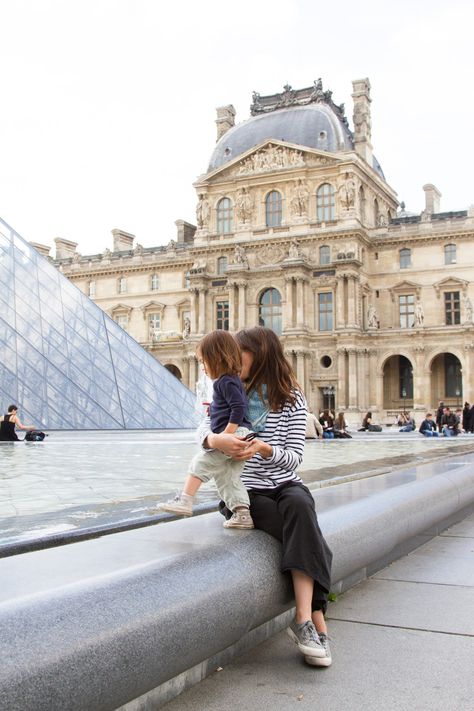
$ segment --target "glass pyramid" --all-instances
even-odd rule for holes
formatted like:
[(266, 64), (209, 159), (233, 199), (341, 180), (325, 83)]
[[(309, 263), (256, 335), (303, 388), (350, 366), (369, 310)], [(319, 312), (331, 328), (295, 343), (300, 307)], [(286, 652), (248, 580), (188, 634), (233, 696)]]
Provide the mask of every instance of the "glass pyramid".
[(143, 348), (0, 218), (0, 414), (4, 413), (9, 404), (18, 404), (21, 419), (43, 429), (96, 429), (191, 428), (196, 426), (195, 395)]

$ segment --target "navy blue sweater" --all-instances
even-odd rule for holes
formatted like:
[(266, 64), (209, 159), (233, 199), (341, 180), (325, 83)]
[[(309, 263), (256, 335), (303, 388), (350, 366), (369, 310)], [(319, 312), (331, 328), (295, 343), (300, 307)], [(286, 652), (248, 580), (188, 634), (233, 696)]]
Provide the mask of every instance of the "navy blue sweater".
[(223, 375), (214, 382), (213, 387), (213, 399), (210, 408), (211, 429), (213, 433), (221, 433), (226, 427), (228, 423), (236, 424), (251, 429), (251, 425), (246, 414), (248, 404), (248, 400), (242, 382), (238, 376)]

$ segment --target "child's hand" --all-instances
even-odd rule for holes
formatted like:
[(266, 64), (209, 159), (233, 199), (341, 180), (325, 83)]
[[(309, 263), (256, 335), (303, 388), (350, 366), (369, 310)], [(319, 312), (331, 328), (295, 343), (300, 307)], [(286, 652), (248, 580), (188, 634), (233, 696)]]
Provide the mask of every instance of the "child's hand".
[(231, 458), (240, 461), (245, 461), (251, 459), (255, 454), (259, 454), (265, 459), (271, 456), (273, 451), (271, 445), (257, 439), (253, 439), (251, 442), (247, 442), (247, 446), (245, 450)]

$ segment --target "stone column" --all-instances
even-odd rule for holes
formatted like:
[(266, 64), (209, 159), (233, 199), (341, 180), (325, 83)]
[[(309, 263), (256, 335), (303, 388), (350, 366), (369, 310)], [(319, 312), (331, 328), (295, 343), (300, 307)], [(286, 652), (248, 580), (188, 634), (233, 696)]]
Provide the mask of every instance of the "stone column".
[(284, 326), (285, 330), (290, 329), (294, 327), (293, 316), (293, 277), (286, 277), (285, 280), (286, 300), (285, 309), (285, 321)]
[(297, 380), (304, 392), (306, 391), (305, 376), (305, 351), (296, 351), (297, 366), (296, 370)]
[(187, 357), (183, 357), (182, 360), (183, 383), (189, 387), (190, 371), (189, 362), (189, 358)]
[(245, 328), (246, 324), (246, 296), (245, 292), (247, 284), (242, 281), (238, 283), (239, 297), (238, 320), (238, 328), (241, 329)]
[(346, 394), (346, 352), (345, 348), (337, 348), (337, 393), (338, 409), (346, 409), (347, 405)]
[(197, 317), (197, 312), (198, 290), (193, 288), (190, 293), (191, 293), (191, 312), (190, 316), (191, 324), (191, 332), (194, 336), (198, 332), (197, 325), (198, 322)]
[(424, 358), (425, 346), (416, 346), (414, 350), (415, 354), (414, 363), (412, 364), (413, 370), (413, 410), (416, 411), (425, 413), (428, 409), (431, 396), (430, 384), (426, 375), (424, 364)]
[(305, 296), (305, 283), (306, 279), (303, 277), (297, 277), (296, 280), (297, 302), (297, 328), (304, 328), (305, 324), (305, 310), (304, 306)]
[(354, 292), (355, 314), (355, 325), (360, 328), (363, 326), (363, 314), (362, 317), (362, 323), (361, 320), (362, 307), (361, 302), (361, 289), (360, 278), (358, 275), (354, 277)]
[(201, 287), (199, 290), (199, 334), (206, 334), (206, 291), (207, 291), (205, 287)]
[(357, 350), (354, 348), (348, 348), (349, 368), (348, 382), (349, 388), (349, 409), (357, 409), (358, 405), (357, 361)]
[(235, 330), (236, 310), (235, 287), (235, 282), (228, 282), (229, 294), (229, 330), (233, 331)]
[(355, 276), (351, 274), (348, 278), (348, 326), (352, 326), (352, 327), (356, 325), (356, 315), (355, 290)]
[[(369, 405), (367, 409), (371, 411), (374, 410), (379, 409), (383, 403), (380, 403), (378, 399), (378, 391), (382, 386), (382, 394), (383, 392), (383, 376), (380, 376), (377, 371), (377, 351), (374, 349), (368, 349), (369, 363), (369, 372), (370, 376), (369, 383)], [(378, 383), (379, 376), (382, 384), (381, 386)]]
[(196, 392), (196, 373), (197, 361), (195, 356), (191, 355), (189, 358), (189, 386), (190, 390), (194, 393)]
[(368, 393), (369, 378), (368, 367), (368, 356), (367, 349), (362, 348), (357, 350), (357, 369), (358, 391), (358, 406), (360, 410), (365, 411), (368, 409), (368, 400), (369, 402)]
[(336, 284), (336, 328), (345, 328), (344, 305), (344, 276), (338, 274)]

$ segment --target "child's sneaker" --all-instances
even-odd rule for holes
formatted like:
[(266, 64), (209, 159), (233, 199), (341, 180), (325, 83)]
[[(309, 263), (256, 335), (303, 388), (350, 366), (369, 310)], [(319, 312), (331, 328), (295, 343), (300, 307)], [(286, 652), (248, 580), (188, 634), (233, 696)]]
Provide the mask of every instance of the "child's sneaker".
[(332, 661), (331, 653), (329, 643), (329, 639), (327, 635), (323, 633), (319, 633), (319, 640), (325, 651), (325, 657), (317, 657), (305, 655), (305, 662), (310, 665), (324, 667), (328, 667), (331, 665)]
[(249, 529), (254, 529), (254, 524), (252, 518), (248, 509), (242, 508), (235, 511), (230, 519), (225, 521), (223, 525), (226, 528)]
[(172, 499), (164, 503), (158, 504), (157, 509), (162, 511), (184, 515), (191, 516), (193, 512), (193, 505), (194, 497), (183, 493), (178, 494)]

